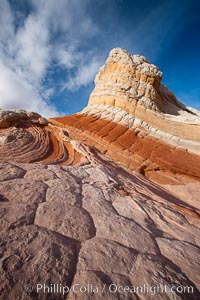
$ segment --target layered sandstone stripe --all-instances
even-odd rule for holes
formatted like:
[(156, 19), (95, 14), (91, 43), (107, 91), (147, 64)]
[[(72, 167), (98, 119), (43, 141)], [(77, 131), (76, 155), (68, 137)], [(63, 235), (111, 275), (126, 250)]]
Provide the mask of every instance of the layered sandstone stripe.
[(147, 177), (160, 183), (166, 183), (180, 184), (189, 181), (200, 180), (200, 156), (189, 152), (184, 149), (169, 145), (164, 142), (149, 135), (148, 131), (145, 131), (142, 127), (128, 128), (123, 125), (93, 116), (87, 116), (79, 114), (68, 117), (54, 119), (53, 122), (58, 126), (64, 126), (68, 129), (70, 138), (81, 141), (97, 149), (102, 153), (108, 156), (117, 163), (131, 170), (136, 170)]
[[(95, 89), (91, 96), (88, 106), (80, 113), (67, 117), (54, 118), (47, 121), (38, 114), (21, 111), (0, 111), (0, 279), (0, 298), (5, 299), (97, 299), (139, 299), (152, 300), (153, 295), (156, 299), (199, 300), (200, 290), (200, 209), (199, 200), (200, 196), (199, 113), (184, 107), (161, 83), (161, 72), (154, 66), (149, 64), (144, 57), (133, 56), (121, 49), (114, 49), (97, 77)], [(108, 291), (111, 285), (122, 287), (141, 287), (145, 284), (150, 287), (167, 287), (167, 293), (157, 289), (156, 294), (136, 292), (129, 294), (118, 291), (114, 294)], [(72, 290), (65, 293), (45, 293), (43, 288), (39, 294), (36, 289), (38, 283), (50, 286), (58, 283)], [(73, 286), (88, 286), (88, 284), (99, 288), (100, 293), (73, 291)], [(105, 86), (113, 78), (118, 82), (111, 83), (104, 95), (98, 76)], [(129, 87), (125, 89), (122, 79), (132, 85), (137, 84), (135, 94)], [(143, 88), (147, 97), (139, 96)], [(118, 89), (114, 88), (119, 82)]]
[[(103, 118), (113, 119), (112, 111), (116, 119), (118, 114), (120, 120), (129, 127), (139, 124), (151, 130), (153, 128), (161, 133), (166, 133), (184, 139), (200, 142), (200, 117), (191, 111), (178, 101), (172, 92), (167, 89), (161, 82), (162, 74), (155, 65), (149, 63), (145, 57), (137, 55), (132, 55), (123, 49), (117, 48), (111, 51), (105, 65), (100, 70), (95, 79), (95, 87), (90, 96), (88, 107), (82, 112), (88, 114), (103, 113)], [(113, 111), (111, 110), (117, 108)]]
[(100, 70), (95, 79), (96, 84), (89, 100), (88, 106), (79, 113), (66, 117), (53, 118), (47, 121), (38, 114), (22, 111), (0, 111), (0, 155), (6, 159), (18, 162), (37, 162), (73, 165), (84, 163), (85, 155), (76, 146), (76, 140), (94, 148), (110, 157), (114, 162), (132, 171), (136, 171), (161, 184), (181, 184), (200, 180), (200, 113), (187, 108), (181, 103), (176, 98), (161, 82), (162, 74), (156, 66), (149, 63), (145, 57), (137, 55), (132, 55), (123, 49), (117, 48), (111, 51), (105, 64)]
[(137, 55), (132, 55), (123, 49), (117, 48), (111, 51), (105, 64), (99, 71), (95, 80), (95, 87), (90, 96), (88, 105), (80, 113), (67, 117), (54, 118), (49, 120), (52, 124), (68, 130), (70, 138), (80, 140), (97, 149), (111, 158), (119, 164), (124, 166), (130, 170), (136, 170), (148, 177), (162, 184), (169, 183), (178, 184), (200, 179), (200, 115), (199, 113), (189, 109), (177, 100), (173, 93), (168, 90), (161, 82), (162, 74), (156, 66), (149, 63), (145, 57)]
[(64, 136), (64, 132), (59, 128), (48, 125), (48, 121), (40, 116), (39, 114), (20, 110), (10, 111), (5, 111), (1, 110), (0, 113), (1, 117), (0, 122), (0, 157), (6, 160), (9, 160), (17, 162), (27, 162), (25, 163), (37, 162), (58, 164), (73, 165), (79, 163), (83, 155), (75, 150), (68, 139)]

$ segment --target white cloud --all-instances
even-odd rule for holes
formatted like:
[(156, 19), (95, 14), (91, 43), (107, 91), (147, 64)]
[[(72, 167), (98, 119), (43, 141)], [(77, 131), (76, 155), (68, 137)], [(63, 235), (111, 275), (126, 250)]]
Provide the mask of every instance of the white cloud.
[(45, 75), (46, 69), (50, 61), (50, 46), (48, 45), (49, 35), (48, 29), (43, 22), (42, 19), (37, 16), (33, 15), (29, 15), (25, 21), (25, 23), (23, 27), (19, 29), (16, 35), (16, 40), (15, 44), (16, 50), (16, 60), (17, 64), (22, 66), (26, 71), (33, 81), (40, 81), (43, 77)]
[(0, 5), (0, 38), (1, 42), (3, 42), (8, 39), (10, 39), (12, 38), (14, 33), (14, 29), (13, 24), (14, 26), (14, 21), (13, 16), (8, 3), (6, 0), (1, 0)]
[[(170, 41), (167, 37), (172, 35), (174, 25), (179, 13), (174, 11), (173, 5), (157, 6), (146, 15), (138, 20), (132, 28), (127, 29), (122, 20), (118, 22), (116, 10), (117, 1), (108, 1), (102, 0), (102, 2), (90, 0), (37, 0), (16, 1), (0, 0), (0, 93), (0, 108), (22, 108), (37, 111), (46, 116), (52, 116), (59, 113), (49, 102), (57, 92), (78, 90), (81, 86), (85, 86), (92, 82), (100, 66), (105, 60), (110, 48), (120, 46), (131, 50), (136, 49), (140, 52), (153, 52), (157, 54), (165, 40)], [(25, 10), (19, 14), (8, 3), (16, 3), (15, 8), (23, 9), (24, 3), (28, 3), (29, 12), (26, 16)], [(92, 14), (96, 7), (94, 3), (100, 6), (99, 15)], [(105, 15), (102, 21), (100, 17)]]
[[(71, 1), (67, 0), (40, 0), (36, 1), (30, 0), (29, 5), (32, 1), (32, 10), (25, 18), (20, 26), (15, 28), (15, 15), (10, 6), (8, 0), (1, 0), (0, 5), (0, 80), (1, 84), (0, 89), (0, 108), (6, 109), (17, 108), (21, 108), (29, 110), (34, 110), (39, 112), (47, 117), (60, 114), (55, 107), (49, 104), (49, 99), (55, 91), (56, 86), (48, 86), (44, 83), (53, 62), (57, 68), (61, 66), (67, 70), (74, 69), (74, 73), (78, 64), (85, 62), (85, 56), (80, 52), (79, 48), (81, 40), (85, 35), (90, 36), (97, 30), (90, 18), (87, 14), (86, 7), (88, 0), (84, 1), (78, 0)], [(88, 74), (84, 79), (79, 68), (75, 87), (78, 87), (78, 76), (80, 85), (89, 83), (92, 77)], [(87, 70), (93, 75), (92, 69), (96, 65), (94, 64)], [(58, 38), (60, 31), (62, 34), (62, 40)], [(80, 22), (77, 28), (77, 22)], [(79, 28), (83, 29), (80, 32)]]
[[(22, 80), (21, 79), (18, 74), (13, 71), (0, 62), (0, 83), (1, 81), (0, 90), (0, 109), (12, 109), (21, 108), (25, 109), (29, 111), (35, 111), (40, 113), (47, 117), (56, 116), (58, 113), (54, 107), (50, 105), (42, 98), (37, 90), (30, 84), (26, 81)], [(47, 95), (47, 99), (48, 97), (50, 95)]]
[(97, 27), (92, 21), (87, 11), (87, 7), (91, 2), (91, 0), (55, 0), (40, 0), (36, 1), (34, 0), (30, 0), (38, 13), (45, 23), (50, 25), (52, 30), (55, 32), (60, 31), (65, 33), (68, 32), (69, 36), (73, 39), (78, 36), (79, 37), (85, 35), (92, 35), (98, 31)]
[(102, 64), (102, 61), (94, 58), (93, 57), (92, 61), (86, 64), (81, 64), (78, 68), (75, 77), (71, 77), (65, 85), (64, 84), (63, 90), (66, 89), (73, 91), (74, 91), (81, 87), (81, 86), (85, 86), (89, 84), (90, 82), (94, 80), (94, 78), (97, 73), (99, 69)]
[(37, 15), (29, 14), (24, 23), (23, 27), (20, 27), (16, 33), (15, 31), (14, 16), (9, 4), (6, 0), (2, 0), (0, 6), (0, 24), (1, 26), (0, 37), (0, 107), (3, 109), (22, 108), (28, 110), (38, 111), (39, 112), (47, 117), (58, 114), (57, 110), (53, 106), (49, 105), (41, 95), (43, 88), (41, 82), (45, 75), (49, 60), (48, 30), (44, 24), (42, 24)]
[(59, 66), (62, 66), (68, 69), (74, 68), (78, 62), (82, 59), (82, 54), (71, 46), (65, 48), (63, 45), (59, 45), (54, 47), (54, 56)]

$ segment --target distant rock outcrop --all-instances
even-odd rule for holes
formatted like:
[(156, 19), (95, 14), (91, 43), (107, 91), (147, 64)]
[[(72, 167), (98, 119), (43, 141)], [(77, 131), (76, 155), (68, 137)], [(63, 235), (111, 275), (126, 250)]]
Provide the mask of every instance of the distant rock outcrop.
[[(71, 116), (54, 118), (47, 120), (37, 114), (20, 110), (10, 111), (0, 111), (0, 276), (0, 299), (81, 299), (146, 299), (185, 299), (198, 300), (200, 293), (200, 204), (200, 113), (181, 104), (172, 93), (161, 83), (162, 73), (142, 56), (132, 55), (123, 49), (117, 48), (111, 51), (105, 64), (96, 76), (96, 86), (91, 94), (87, 107), (80, 112)], [(38, 292), (36, 284), (43, 284)], [(145, 291), (140, 289), (146, 285)]]

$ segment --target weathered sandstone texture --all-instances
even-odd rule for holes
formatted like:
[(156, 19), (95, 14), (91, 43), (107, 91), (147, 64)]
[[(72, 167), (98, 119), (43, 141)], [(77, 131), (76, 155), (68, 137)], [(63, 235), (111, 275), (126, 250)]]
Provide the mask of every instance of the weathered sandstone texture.
[[(185, 107), (161, 82), (162, 74), (157, 67), (149, 63), (143, 56), (133, 55), (117, 47), (111, 51), (105, 64), (100, 70), (95, 79), (96, 84), (86, 108), (74, 115), (46, 120), (37, 114), (20, 110), (10, 111), (0, 111), (0, 294), (2, 300), (56, 299), (85, 300), (121, 299), (152, 300), (172, 299), (199, 300), (200, 294), (200, 113), (194, 109)], [(37, 292), (37, 284), (42, 284), (42, 288)]]
[(33, 123), (39, 124), (42, 125), (46, 125), (48, 124), (48, 120), (42, 117), (42, 116), (37, 113), (33, 112), (28, 112), (24, 110), (4, 110), (0, 109), (0, 128), (5, 128), (9, 127), (13, 125), (16, 125), (23, 120), (26, 121), (30, 121)]
[(37, 162), (39, 161), (45, 163), (60, 163), (65, 162), (65, 164), (73, 164), (80, 160), (82, 155), (76, 151), (73, 148), (65, 135), (65, 131), (48, 125), (48, 121), (40, 116), (39, 119), (32, 119), (32, 116), (36, 117), (39, 114), (22, 111), (11, 112), (5, 111), (0, 111), (0, 116), (3, 116), (0, 122), (3, 128), (0, 127), (0, 157), (18, 162)]
[[(200, 291), (200, 238), (199, 231), (200, 227), (199, 210), (194, 203), (185, 202), (153, 183), (143, 176), (130, 173), (120, 168), (100, 154), (96, 154), (87, 150), (87, 163), (77, 166), (59, 166), (44, 164), (31, 164), (0, 161), (0, 224), (1, 228), (0, 239), (0, 274), (1, 278), (0, 287), (0, 299), (6, 299), (103, 299), (154, 299), (199, 299)], [(155, 297), (150, 293), (140, 293), (110, 292), (109, 287), (113, 284), (126, 287), (147, 285), (152, 286), (166, 286), (167, 292), (157, 291)], [(43, 289), (37, 294), (37, 283), (45, 283), (47, 287), (58, 283), (72, 288), (68, 294), (54, 293), (45, 294)], [(194, 293), (184, 292), (170, 293), (171, 286), (192, 287)], [(79, 292), (80, 287), (91, 285), (98, 288), (98, 294), (90, 289), (84, 293)]]
[(65, 127), (68, 132), (69, 138), (83, 141), (89, 145), (94, 147), (112, 159), (130, 170), (135, 170), (149, 178), (161, 184), (181, 184), (200, 180), (200, 115), (197, 111), (188, 108), (178, 101), (172, 92), (167, 89), (161, 82), (162, 74), (155, 65), (150, 64), (145, 57), (137, 55), (132, 55), (123, 49), (117, 48), (111, 51), (105, 64), (99, 71), (95, 80), (95, 87), (90, 96), (88, 106), (79, 113), (66, 117), (50, 119), (50, 123), (62, 128)]

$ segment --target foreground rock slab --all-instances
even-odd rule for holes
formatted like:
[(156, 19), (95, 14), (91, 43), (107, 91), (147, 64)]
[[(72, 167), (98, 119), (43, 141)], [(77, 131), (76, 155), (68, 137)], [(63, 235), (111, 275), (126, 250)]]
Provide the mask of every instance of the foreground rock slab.
[[(139, 175), (133, 175), (119, 168), (117, 173), (114, 165), (106, 160), (101, 159), (91, 153), (93, 159), (87, 164), (76, 167), (53, 167), (47, 164), (44, 171), (44, 165), (32, 165), (33, 172), (24, 164), (3, 163), (1, 171), (5, 170), (5, 174), (12, 174), (3, 178), (1, 183), (0, 208), (1, 225), (0, 244), (0, 274), (1, 278), (0, 291), (1, 299), (135, 299), (175, 299), (199, 299), (200, 291), (199, 280), (200, 258), (200, 247), (198, 241), (199, 223), (198, 210), (170, 194), (165, 190)], [(35, 180), (37, 172), (41, 175)], [(52, 179), (53, 174), (57, 174), (55, 179)], [(34, 180), (30, 181), (32, 173)], [(53, 193), (57, 191), (53, 199)]]

